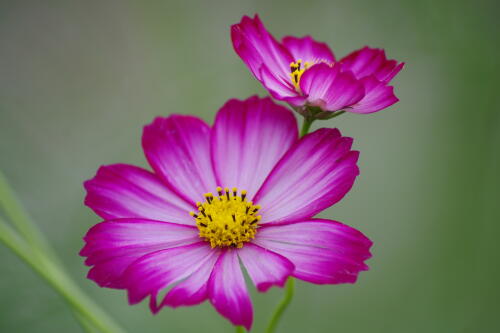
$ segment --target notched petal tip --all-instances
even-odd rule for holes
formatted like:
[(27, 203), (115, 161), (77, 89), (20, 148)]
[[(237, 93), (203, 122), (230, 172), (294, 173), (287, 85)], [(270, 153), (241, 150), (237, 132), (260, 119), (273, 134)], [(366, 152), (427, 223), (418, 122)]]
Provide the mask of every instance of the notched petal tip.
[(370, 249), (372, 242), (363, 234), (355, 229), (336, 221), (321, 219), (308, 219), (303, 221), (274, 223), (263, 226), (256, 241), (259, 245), (272, 251), (281, 254), (295, 264), (294, 276), (305, 281), (317, 284), (328, 284), (355, 283), (360, 272), (368, 269), (365, 261), (371, 257)]
[(395, 96), (394, 91), (394, 87), (387, 85), (387, 82), (380, 81), (375, 78), (376, 77), (372, 75), (362, 79), (363, 84), (365, 88), (366, 93), (364, 97), (357, 103), (351, 107), (350, 112), (357, 113), (371, 113), (375, 112), (380, 111), (391, 106), (400, 100)]
[(387, 59), (385, 49), (373, 48), (366, 46), (353, 52), (342, 59), (340, 61), (344, 68), (353, 72), (359, 80), (371, 75), (378, 80), (387, 83), (395, 77), (403, 67), (401, 63), (393, 59)]

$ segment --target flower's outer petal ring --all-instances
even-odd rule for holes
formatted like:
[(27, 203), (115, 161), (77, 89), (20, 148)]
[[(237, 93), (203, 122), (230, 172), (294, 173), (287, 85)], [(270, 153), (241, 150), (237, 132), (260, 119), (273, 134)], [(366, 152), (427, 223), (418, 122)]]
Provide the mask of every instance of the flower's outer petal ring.
[(288, 50), (296, 61), (300, 59), (304, 62), (314, 63), (325, 62), (332, 64), (335, 62), (335, 56), (326, 43), (319, 42), (315, 41), (312, 37), (308, 36), (300, 38), (292, 36), (288, 36), (283, 38), (282, 43)]
[(323, 128), (305, 136), (286, 153), (273, 170), (255, 197), (254, 202), (262, 206), (261, 212), (262, 218), (260, 225), (273, 221), (292, 221), (311, 217), (334, 204), (338, 201), (350, 190), (359, 171), (357, 166), (358, 152), (351, 150), (352, 138), (342, 137), (338, 129), (327, 129)]
[(96, 212), (100, 217), (106, 220), (121, 218), (140, 218), (167, 221), (177, 223), (194, 225), (194, 221), (188, 214), (194, 207), (181, 198), (167, 187), (165, 183), (154, 174), (146, 170), (131, 165), (121, 164), (115, 164), (100, 167), (95, 176), (84, 183), (87, 194), (85, 200), (85, 204)]
[(248, 198), (251, 200), (275, 165), (285, 153), (298, 139), (296, 120), (292, 112), (282, 106), (276, 104), (269, 98), (261, 99), (255, 96), (243, 101), (231, 99), (221, 108), (216, 117), (211, 138), (212, 158), (219, 185), (230, 188), (235, 187), (248, 192)]
[(255, 285), (258, 291), (264, 292), (274, 285), (281, 287), (283, 287), (287, 279), (293, 272), (295, 268), (292, 262), (286, 258), (278, 254), (251, 243), (247, 243), (242, 248), (238, 250), (238, 254), (252, 281)]
[(210, 127), (202, 120), (196, 117), (180, 115), (173, 115), (166, 118), (158, 117), (152, 123), (144, 128), (142, 140), (143, 148), (147, 159), (154, 170), (173, 190), (193, 205), (198, 201), (203, 201), (203, 193), (212, 192), (217, 187), (210, 156)]
[(228, 319), (236, 326), (244, 326), (248, 331), (252, 328), (253, 312), (251, 301), (249, 296), (241, 269), (238, 257), (238, 251), (234, 249), (226, 249), (220, 256), (213, 270), (209, 280), (209, 297), (212, 304), (220, 314)]
[(84, 238), (86, 244), (80, 252), (82, 256), (87, 257), (85, 264), (92, 267), (87, 276), (102, 287), (119, 288), (124, 288), (122, 277), (126, 269), (137, 259), (149, 253), (196, 242), (199, 240), (197, 228), (193, 226), (134, 218), (136, 219), (120, 219), (107, 221), (97, 224), (89, 230)]
[(305, 281), (317, 284), (355, 283), (360, 271), (368, 270), (368, 266), (363, 262), (371, 257), (370, 249), (372, 242), (360, 232), (355, 229), (335, 221), (320, 219), (309, 219), (304, 221), (294, 222), (272, 223), (262, 226), (253, 242), (264, 248), (282, 255), (291, 261), (295, 266), (294, 276)]

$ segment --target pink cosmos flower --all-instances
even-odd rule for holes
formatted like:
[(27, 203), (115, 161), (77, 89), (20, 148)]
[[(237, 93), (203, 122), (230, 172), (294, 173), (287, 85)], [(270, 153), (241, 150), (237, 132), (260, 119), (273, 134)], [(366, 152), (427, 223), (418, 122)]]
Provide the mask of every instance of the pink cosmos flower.
[(285, 101), (297, 108), (308, 106), (318, 107), (324, 111), (334, 111), (343, 110), (356, 113), (369, 113), (378, 111), (390, 106), (399, 100), (393, 93), (393, 87), (388, 84), (403, 67), (405, 63), (399, 63), (395, 60), (387, 60), (384, 50), (365, 47), (350, 54), (341, 60), (337, 61), (333, 53), (326, 44), (315, 41), (309, 36), (301, 38), (286, 36), (280, 44), (266, 29), (257, 15), (253, 19), (244, 16), (239, 24), (231, 26), (231, 36), (234, 48), (253, 74), (264, 86), (274, 98)]
[[(85, 204), (105, 220), (91, 228), (84, 238), (86, 244), (81, 252), (90, 268), (88, 277), (103, 287), (127, 289), (130, 304), (135, 304), (150, 296), (150, 308), (154, 314), (165, 306), (177, 307), (197, 304), (209, 299), (218, 312), (234, 324), (252, 328), (252, 307), (242, 271), (242, 265), (259, 291), (264, 292), (272, 286), (283, 286), (289, 276), (317, 284), (354, 283), (360, 271), (369, 269), (363, 262), (370, 257), (371, 241), (357, 230), (335, 221), (313, 218), (318, 213), (339, 201), (350, 189), (358, 173), (358, 152), (351, 150), (352, 138), (342, 137), (338, 129), (321, 129), (298, 139), (297, 124), (292, 112), (266, 98), (253, 97), (244, 101), (230, 100), (219, 110), (212, 128), (199, 118), (182, 115), (173, 115), (166, 118), (159, 117), (144, 128), (142, 141), (144, 152), (153, 172), (132, 165), (118, 164), (101, 167), (94, 178), (84, 183), (87, 193)], [(159, 295), (168, 289), (164, 297)]]

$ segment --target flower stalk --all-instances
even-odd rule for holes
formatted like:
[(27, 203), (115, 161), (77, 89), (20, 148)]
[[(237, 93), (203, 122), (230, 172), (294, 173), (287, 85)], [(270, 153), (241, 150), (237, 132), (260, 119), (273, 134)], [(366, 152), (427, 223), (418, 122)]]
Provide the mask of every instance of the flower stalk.
[(277, 326), (281, 317), (291, 302), (293, 298), (294, 294), (294, 290), (295, 280), (293, 277), (290, 277), (286, 285), (285, 294), (283, 298), (277, 307), (271, 319), (267, 328), (266, 333), (274, 333)]
[(20, 234), (32, 247), (40, 250), (46, 253), (52, 253), (52, 251), (37, 227), (32, 223), (30, 218), (23, 208), (19, 201), (16, 197), (13, 190), (9, 185), (5, 176), (0, 171), (0, 206), (3, 210), (7, 218), (9, 219)]
[(67, 301), (84, 330), (88, 332), (117, 333), (124, 332), (107, 314), (82, 291), (60, 266), (59, 262), (46, 240), (32, 221), (15, 196), (4, 175), (0, 172), (0, 206), (17, 231), (10, 226), (4, 219), (0, 217), (0, 240), (20, 258), (24, 261)]
[(302, 126), (299, 137), (304, 137), (308, 132), (309, 134), (310, 128), (315, 119), (311, 117), (305, 117)]

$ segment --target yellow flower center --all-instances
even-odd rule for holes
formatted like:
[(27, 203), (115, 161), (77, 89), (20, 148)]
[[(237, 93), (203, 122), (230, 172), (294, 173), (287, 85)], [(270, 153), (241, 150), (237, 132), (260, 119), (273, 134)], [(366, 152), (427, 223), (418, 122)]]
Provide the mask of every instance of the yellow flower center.
[(218, 196), (208, 193), (204, 195), (205, 203), (197, 202), (198, 213), (191, 212), (190, 215), (194, 217), (199, 231), (199, 236), (209, 242), (212, 248), (219, 247), (233, 247), (242, 248), (244, 243), (249, 241), (255, 237), (258, 221), (262, 218), (258, 215), (259, 205), (255, 205), (250, 201), (246, 201), (246, 191), (241, 191), (241, 195), (238, 195), (238, 190), (233, 187), (232, 192), (226, 187), (223, 192), (222, 187), (217, 187)]
[(290, 69), (291, 73), (290, 74), (292, 82), (297, 92), (301, 93), (300, 85), (300, 79), (304, 72), (315, 64), (324, 63), (331, 67), (334, 67), (334, 62), (330, 62), (326, 60), (321, 59), (317, 59), (310, 61), (304, 62), (300, 59), (295, 62), (290, 63)]
[(290, 73), (291, 78), (296, 90), (300, 91), (299, 83), (302, 75), (311, 65), (311, 63), (307, 62), (307, 61), (302, 64), (302, 60), (300, 59), (295, 62), (290, 63), (290, 67), (291, 75)]

